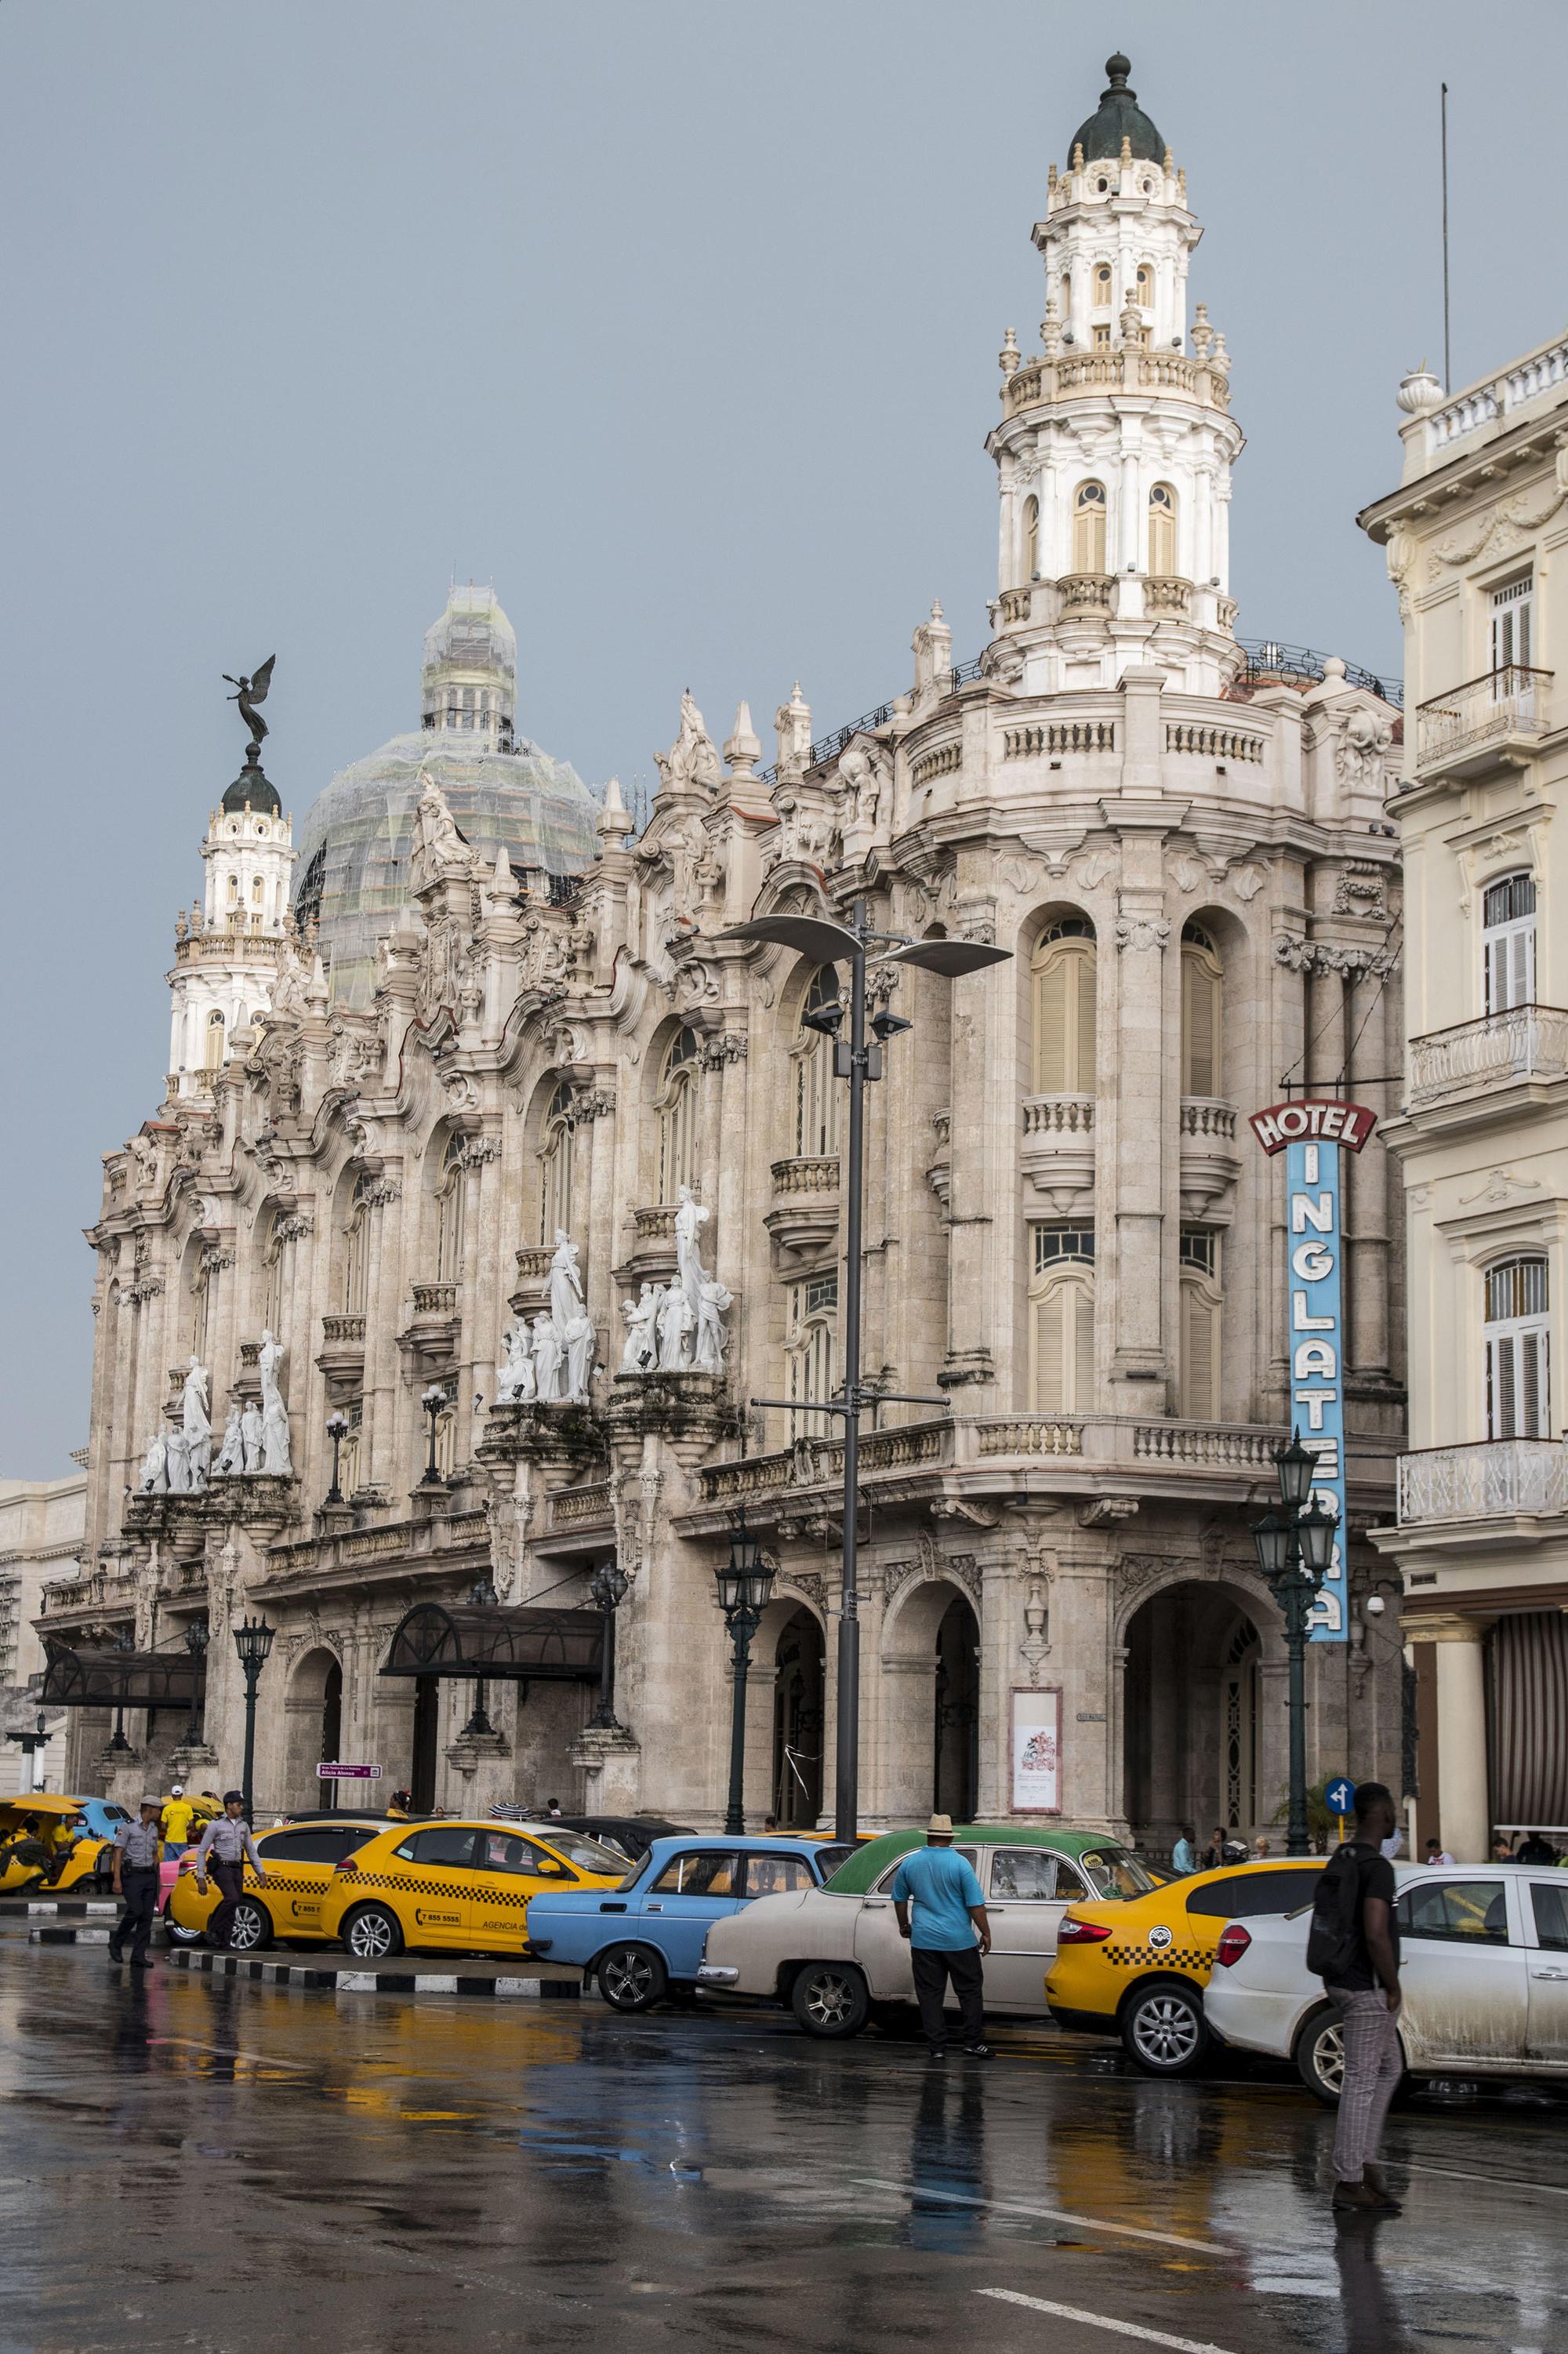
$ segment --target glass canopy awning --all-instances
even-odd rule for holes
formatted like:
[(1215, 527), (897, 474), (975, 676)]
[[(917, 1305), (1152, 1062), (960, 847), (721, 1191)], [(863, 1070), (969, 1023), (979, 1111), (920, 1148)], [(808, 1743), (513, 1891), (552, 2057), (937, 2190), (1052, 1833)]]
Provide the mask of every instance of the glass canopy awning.
[(47, 1664), (39, 1702), (46, 1706), (162, 1708), (193, 1708), (205, 1697), (206, 1659), (194, 1659), (188, 1650), (144, 1653), (128, 1649), (72, 1648), (44, 1636)]
[(503, 1681), (598, 1681), (600, 1670), (603, 1633), (599, 1612), (569, 1608), (425, 1602), (410, 1609), (395, 1630), (382, 1674)]

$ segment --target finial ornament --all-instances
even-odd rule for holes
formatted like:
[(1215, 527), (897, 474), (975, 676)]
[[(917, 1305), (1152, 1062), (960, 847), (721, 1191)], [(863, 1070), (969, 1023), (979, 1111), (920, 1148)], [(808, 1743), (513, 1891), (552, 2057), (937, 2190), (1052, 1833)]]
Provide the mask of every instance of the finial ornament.
[(1003, 342), (999, 356), (999, 366), (1002, 373), (1009, 376), (1014, 372), (1020, 364), (1020, 358), (1015, 330), (1010, 327), (1004, 331)]
[(269, 726), (257, 707), (266, 699), (276, 658), (273, 654), (250, 675), (237, 677), (224, 673), (225, 682), (236, 686), (237, 694), (228, 699), (237, 703), (240, 716), (250, 734), (248, 762), (254, 766), (259, 760), (261, 744), (269, 733)]

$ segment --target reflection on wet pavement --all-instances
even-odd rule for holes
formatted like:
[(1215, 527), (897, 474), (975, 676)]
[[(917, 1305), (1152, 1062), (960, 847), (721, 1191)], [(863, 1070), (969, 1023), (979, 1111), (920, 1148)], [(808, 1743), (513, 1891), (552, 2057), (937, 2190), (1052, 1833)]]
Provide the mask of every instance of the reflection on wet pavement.
[(1386, 2154), (1408, 2202), (1403, 2217), (1335, 2223), (1326, 2206), (1331, 2116), (1285, 2078), (1171, 2084), (1133, 2078), (1094, 2049), (1033, 2030), (1003, 2031), (996, 2062), (931, 2068), (917, 2047), (869, 2035), (847, 2046), (814, 2046), (776, 2014), (660, 2013), (626, 2020), (598, 2007), (327, 1995), (163, 1971), (126, 1979), (90, 1950), (0, 1944), (0, 2228), (5, 2250), (0, 2344), (70, 2354), (150, 2337), (199, 2349), (402, 2349), (460, 2332), (464, 2343), (595, 2349), (627, 2344), (831, 2349), (978, 2339), (992, 2353), (1160, 2345), (1254, 2354), (1359, 2354), (1568, 2348), (1564, 2106), (1455, 2094), (1397, 2112)]

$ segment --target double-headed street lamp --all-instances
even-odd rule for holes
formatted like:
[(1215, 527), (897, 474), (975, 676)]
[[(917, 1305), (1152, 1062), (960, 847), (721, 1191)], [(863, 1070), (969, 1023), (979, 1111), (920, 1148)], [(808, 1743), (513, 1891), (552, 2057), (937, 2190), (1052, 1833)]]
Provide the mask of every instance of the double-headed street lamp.
[(867, 1021), (866, 969), (915, 966), (953, 980), (1011, 958), (1010, 949), (948, 938), (919, 940), (869, 929), (863, 899), (856, 897), (850, 924), (810, 916), (777, 916), (751, 920), (716, 936), (721, 939), (779, 944), (827, 964), (849, 963), (850, 1037), (844, 1041), (829, 1008), (815, 1020), (833, 1039), (833, 1076), (850, 1080), (846, 1202), (846, 1268), (842, 1391), (831, 1400), (754, 1399), (752, 1403), (842, 1416), (844, 1432), (842, 1581), (837, 1659), (835, 1839), (853, 1842), (858, 1826), (860, 1681), (857, 1549), (859, 1416), (881, 1403), (911, 1403), (950, 1411), (950, 1401), (866, 1389), (861, 1382), (862, 1257), (864, 1087), (882, 1076), (883, 1045), (909, 1023), (886, 1013)]
[(750, 1645), (771, 1595), (775, 1571), (765, 1563), (759, 1543), (747, 1533), (743, 1507), (731, 1539), (727, 1562), (715, 1571), (719, 1601), (734, 1649), (734, 1675), (728, 1803), (724, 1829), (726, 1835), (745, 1835), (744, 1796), (746, 1699)]
[(344, 1501), (340, 1485), (340, 1467), (341, 1447), (351, 1427), (348, 1417), (339, 1409), (327, 1418), (325, 1429), (333, 1447), (333, 1463), (331, 1485), (323, 1501), (323, 1509), (339, 1505)]
[(616, 1610), (629, 1589), (629, 1580), (613, 1558), (599, 1565), (589, 1582), (589, 1597), (602, 1617), (599, 1704), (588, 1722), (590, 1728), (620, 1731), (613, 1704)]
[(257, 1689), (260, 1676), (272, 1646), (276, 1631), (261, 1618), (252, 1619), (247, 1617), (234, 1633), (235, 1646), (245, 1679), (246, 1693), (246, 1719), (241, 1784), (246, 1821), (253, 1821), (253, 1759)]
[(202, 1737), (202, 1712), (197, 1691), (197, 1681), (210, 1638), (210, 1630), (207, 1620), (199, 1619), (193, 1621), (185, 1632), (184, 1640), (192, 1662), (190, 1710), (185, 1738), (187, 1747), (194, 1748)]
[(1285, 1516), (1269, 1511), (1253, 1532), (1260, 1568), (1284, 1617), (1288, 1668), (1289, 1788), (1287, 1851), (1292, 1857), (1310, 1854), (1310, 1836), (1307, 1808), (1305, 1658), (1309, 1634), (1309, 1616), (1331, 1565), (1337, 1526), (1335, 1517), (1310, 1501), (1317, 1458), (1301, 1443), (1298, 1431), (1290, 1445), (1277, 1451), (1275, 1458)]
[[(487, 1713), (487, 1680), (482, 1677), (475, 1679), (473, 1702), (470, 1715), (459, 1736), (460, 1740), (478, 1736), (493, 1738), (496, 1731)], [(498, 1591), (488, 1573), (482, 1573), (474, 1582), (466, 1598), (470, 1607), (494, 1607), (499, 1600)]]
[(420, 1488), (441, 1487), (445, 1484), (439, 1470), (437, 1461), (438, 1426), (440, 1416), (449, 1402), (446, 1389), (439, 1384), (430, 1384), (421, 1394), (422, 1408), (429, 1420), (428, 1463), (419, 1483)]

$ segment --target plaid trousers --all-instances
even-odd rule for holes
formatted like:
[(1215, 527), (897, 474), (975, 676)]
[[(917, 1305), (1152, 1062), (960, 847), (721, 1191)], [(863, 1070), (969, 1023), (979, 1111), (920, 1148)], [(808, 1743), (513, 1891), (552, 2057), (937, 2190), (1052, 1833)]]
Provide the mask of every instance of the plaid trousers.
[(1395, 2015), (1389, 2010), (1384, 1991), (1380, 1988), (1370, 1990), (1342, 1990), (1335, 1997), (1341, 2008), (1344, 2052), (1344, 2069), (1333, 2156), (1335, 2176), (1340, 2181), (1361, 2182), (1365, 2164), (1376, 2162), (1387, 2112), (1403, 2071)]

